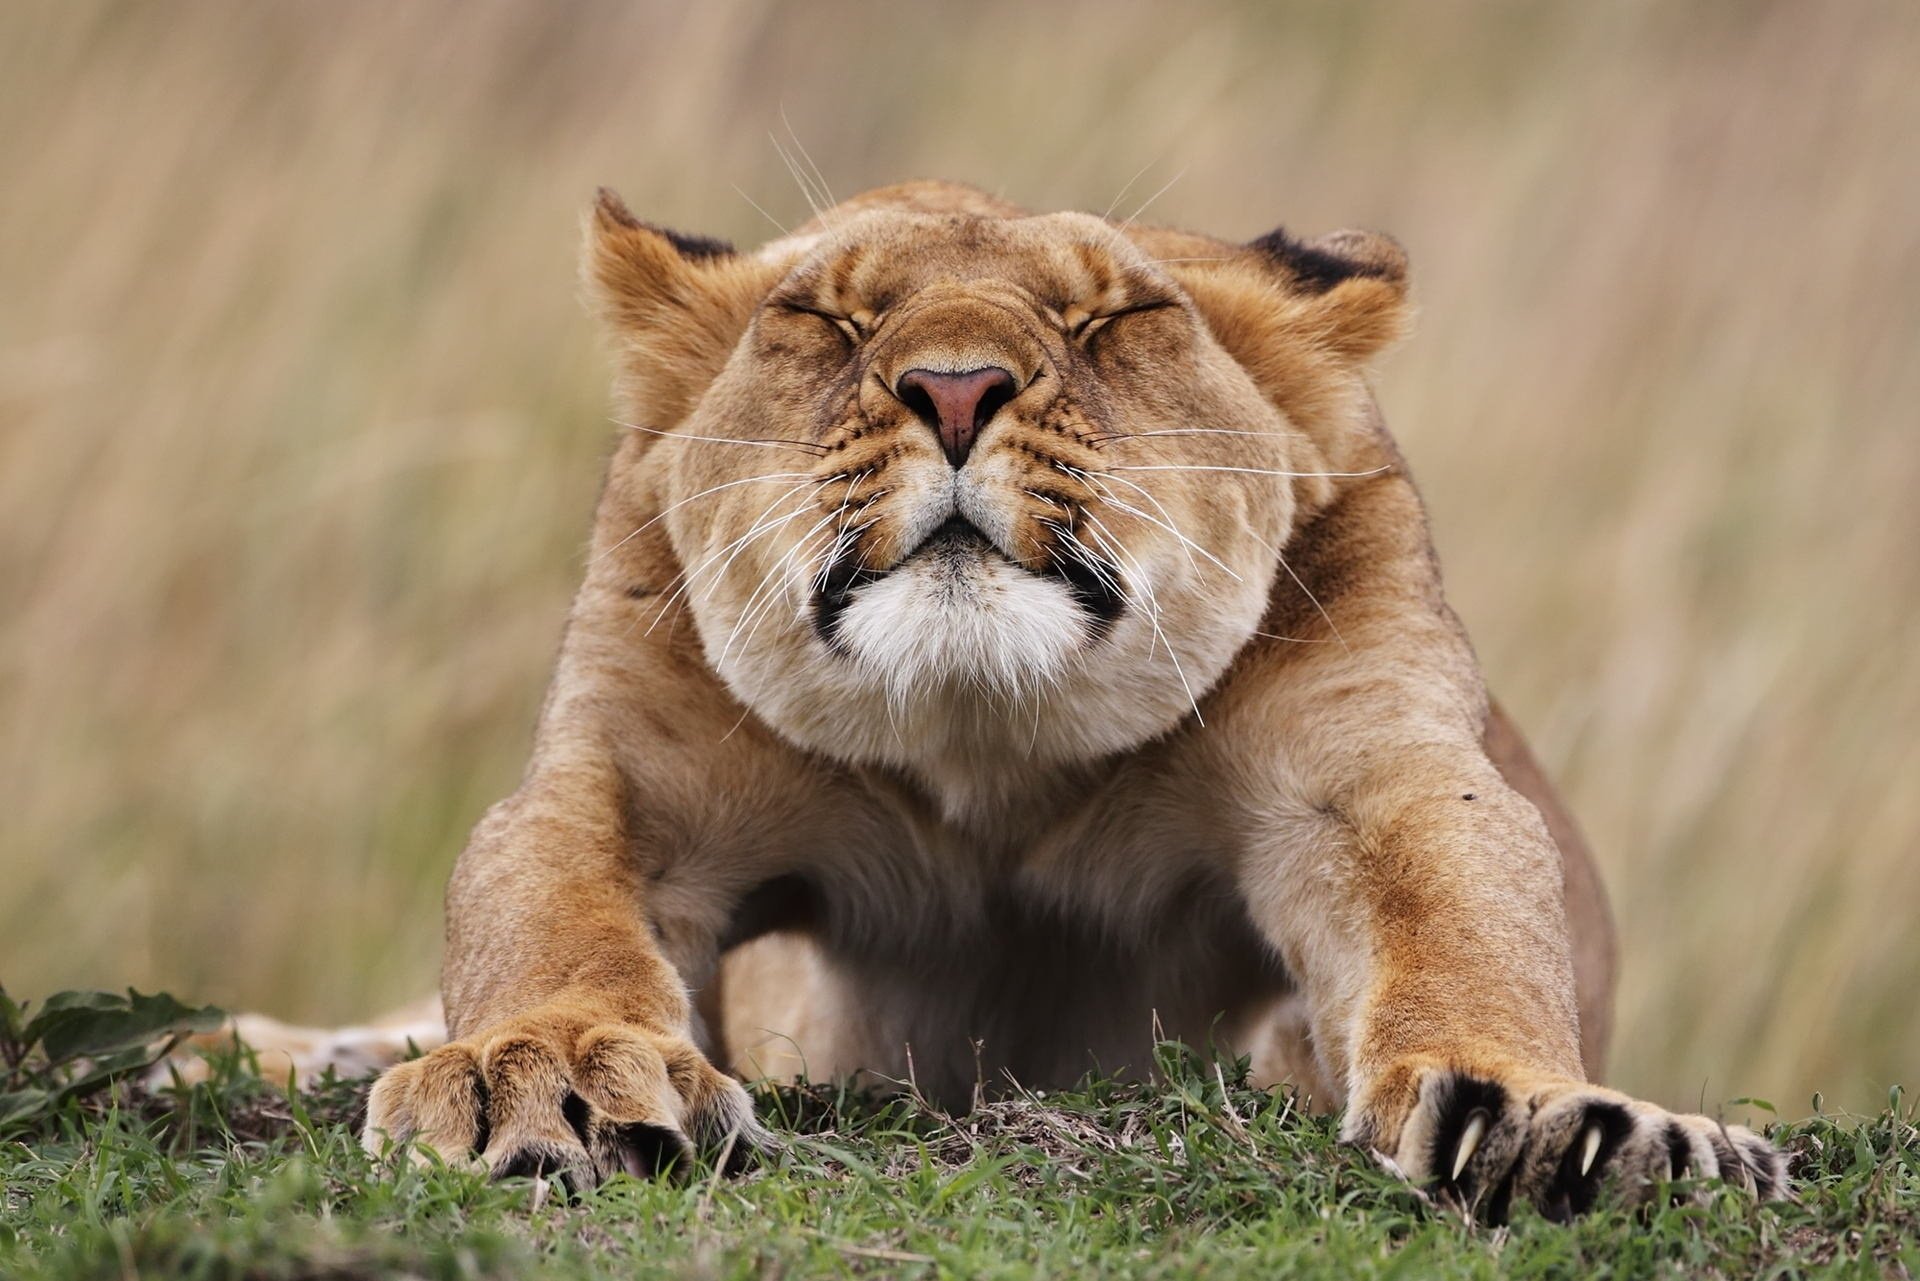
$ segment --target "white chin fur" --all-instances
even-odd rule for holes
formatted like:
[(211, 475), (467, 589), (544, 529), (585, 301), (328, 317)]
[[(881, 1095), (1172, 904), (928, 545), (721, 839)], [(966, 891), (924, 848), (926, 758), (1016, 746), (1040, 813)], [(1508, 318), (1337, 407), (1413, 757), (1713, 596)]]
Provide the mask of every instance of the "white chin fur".
[(1017, 698), (1036, 694), (1058, 682), (1070, 657), (1087, 639), (1087, 618), (1064, 585), (1039, 578), (994, 555), (971, 552), (934, 553), (900, 566), (879, 581), (859, 590), (837, 620), (837, 635), (853, 658), (871, 678), (887, 687), (890, 700), (899, 706), (931, 690), (971, 687)]

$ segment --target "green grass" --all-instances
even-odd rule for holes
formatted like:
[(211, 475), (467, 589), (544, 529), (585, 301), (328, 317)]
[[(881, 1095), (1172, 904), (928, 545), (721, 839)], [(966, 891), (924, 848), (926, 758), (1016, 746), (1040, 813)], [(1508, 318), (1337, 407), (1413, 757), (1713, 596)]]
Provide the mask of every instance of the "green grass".
[(765, 1091), (758, 1105), (788, 1140), (785, 1151), (735, 1180), (699, 1168), (674, 1181), (617, 1180), (572, 1202), (447, 1166), (389, 1171), (362, 1153), (354, 1137), (366, 1082), (332, 1082), (292, 1099), (230, 1067), (192, 1089), (119, 1092), (45, 1116), (1, 1145), (0, 1276), (30, 1278), (189, 1276), (203, 1278), (798, 1276), (1403, 1276), (1912, 1276), (1920, 1273), (1920, 1133), (1898, 1099), (1877, 1118), (1815, 1117), (1772, 1132), (1792, 1152), (1799, 1203), (1760, 1206), (1717, 1186), (1701, 1204), (1641, 1212), (1607, 1209), (1565, 1228), (1520, 1211), (1505, 1229), (1474, 1225), (1437, 1206), (1337, 1140), (1332, 1119), (1301, 1115), (1287, 1095), (1245, 1088), (1193, 1060), (1169, 1059), (1170, 1075), (1152, 1084), (1092, 1083), (1073, 1093), (1006, 1097), (958, 1119), (917, 1103), (816, 1086)]

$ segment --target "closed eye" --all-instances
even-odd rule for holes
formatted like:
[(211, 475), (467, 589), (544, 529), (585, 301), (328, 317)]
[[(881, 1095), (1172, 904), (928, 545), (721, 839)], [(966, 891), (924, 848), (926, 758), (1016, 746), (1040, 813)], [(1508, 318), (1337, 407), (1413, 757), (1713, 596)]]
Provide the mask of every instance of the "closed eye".
[(855, 347), (864, 339), (866, 332), (858, 316), (846, 316), (797, 302), (781, 302), (780, 307), (791, 313), (814, 317), (831, 325)]
[(1117, 319), (1174, 307), (1178, 304), (1168, 299), (1150, 299), (1096, 315), (1087, 315), (1074, 320), (1068, 327), (1068, 336), (1076, 340), (1087, 340)]
[(857, 348), (871, 336), (885, 317), (865, 307), (849, 315), (790, 298), (781, 298), (769, 304), (791, 315), (809, 315), (832, 326), (847, 343), (848, 348)]

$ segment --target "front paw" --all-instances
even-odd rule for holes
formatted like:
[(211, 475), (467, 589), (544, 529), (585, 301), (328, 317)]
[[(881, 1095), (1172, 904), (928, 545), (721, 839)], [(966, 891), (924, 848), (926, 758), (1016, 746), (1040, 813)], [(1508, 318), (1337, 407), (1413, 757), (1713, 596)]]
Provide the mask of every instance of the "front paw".
[(446, 1161), (477, 1157), (496, 1178), (524, 1175), (556, 1177), (573, 1191), (622, 1172), (646, 1176), (686, 1163), (698, 1145), (725, 1152), (729, 1172), (743, 1165), (749, 1152), (771, 1146), (771, 1138), (755, 1119), (749, 1099), (740, 1083), (720, 1072), (686, 1039), (631, 1024), (593, 1021), (570, 1011), (548, 1011), (522, 1016), (393, 1068), (379, 1078), (370, 1094), (363, 1143), (375, 1156), (402, 1142), (432, 1151)]
[(1548, 1218), (1563, 1222), (1590, 1209), (1610, 1184), (1627, 1203), (1646, 1200), (1662, 1182), (1717, 1177), (1764, 1200), (1786, 1196), (1786, 1156), (1766, 1140), (1746, 1128), (1699, 1115), (1675, 1114), (1609, 1089), (1561, 1077), (1487, 1066), (1461, 1067), (1424, 1061), (1387, 1071), (1350, 1109), (1343, 1133), (1388, 1155), (1406, 1176), (1494, 1222), (1503, 1222), (1513, 1199), (1527, 1200)]

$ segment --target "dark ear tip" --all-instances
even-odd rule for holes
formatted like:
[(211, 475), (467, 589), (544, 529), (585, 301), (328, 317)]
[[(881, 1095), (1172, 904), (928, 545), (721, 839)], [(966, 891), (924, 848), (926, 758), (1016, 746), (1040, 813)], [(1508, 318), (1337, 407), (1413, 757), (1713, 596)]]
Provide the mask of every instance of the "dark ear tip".
[(637, 230), (642, 224), (630, 211), (618, 194), (608, 187), (602, 185), (595, 192), (594, 211), (597, 219), (603, 226)]
[(1404, 247), (1391, 236), (1379, 232), (1347, 229), (1334, 232), (1313, 241), (1313, 245), (1367, 268), (1362, 273), (1397, 284), (1404, 284), (1408, 275), (1409, 261)]
[(1405, 286), (1409, 262), (1403, 248), (1393, 238), (1377, 232), (1344, 229), (1310, 241), (1297, 240), (1280, 227), (1250, 242), (1248, 247), (1287, 271), (1295, 285), (1309, 293), (1324, 293), (1352, 278), (1373, 278), (1395, 286)]
[(602, 186), (597, 189), (593, 209), (593, 223), (602, 232), (627, 232), (642, 231), (665, 240), (681, 258), (694, 260), (727, 257), (735, 252), (731, 243), (720, 239), (675, 231), (646, 222), (636, 217), (612, 189)]

